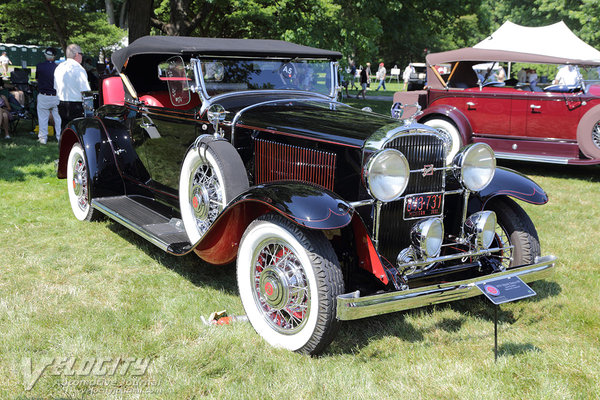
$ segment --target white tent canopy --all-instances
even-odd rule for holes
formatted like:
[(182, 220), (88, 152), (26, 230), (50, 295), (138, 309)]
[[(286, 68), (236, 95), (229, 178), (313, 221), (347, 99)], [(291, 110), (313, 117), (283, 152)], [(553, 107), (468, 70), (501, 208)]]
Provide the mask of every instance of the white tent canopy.
[(539, 27), (527, 27), (518, 25), (511, 22), (507, 21), (497, 30), (490, 36), (473, 47), (479, 49), (500, 50), (534, 54), (571, 59), (575, 60), (600, 62), (600, 52), (580, 39), (561, 21), (551, 25)]

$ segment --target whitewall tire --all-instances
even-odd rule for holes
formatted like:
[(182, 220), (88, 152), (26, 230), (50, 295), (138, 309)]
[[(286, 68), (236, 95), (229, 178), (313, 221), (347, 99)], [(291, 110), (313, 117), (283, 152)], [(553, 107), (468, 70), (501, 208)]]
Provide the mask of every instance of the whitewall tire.
[(190, 150), (183, 161), (179, 184), (179, 193), (180, 209), (185, 229), (191, 243), (194, 244), (200, 240), (228, 203), (248, 187), (248, 181), (244, 166), (239, 155), (233, 146), (228, 142), (205, 137), (198, 147)]
[(308, 354), (316, 354), (322, 351), (332, 340), (337, 330), (336, 309), (336, 297), (344, 292), (343, 278), (336, 254), (322, 232), (305, 230), (279, 215), (271, 214), (260, 218), (249, 225), (243, 236), (238, 250), (237, 267), (237, 279), (241, 300), (249, 320), (257, 333), (273, 346)]
[(425, 122), (425, 124), (433, 128), (444, 131), (446, 133), (450, 136), (452, 142), (449, 154), (448, 155), (446, 161), (447, 164), (450, 165), (454, 157), (460, 149), (464, 144), (462, 138), (458, 129), (453, 123), (448, 121), (444, 119), (432, 119)]
[(97, 216), (98, 212), (91, 207), (91, 201), (92, 197), (88, 166), (84, 152), (80, 144), (76, 142), (71, 149), (69, 154), (67, 168), (67, 187), (70, 205), (73, 213), (78, 220), (83, 221), (91, 221)]

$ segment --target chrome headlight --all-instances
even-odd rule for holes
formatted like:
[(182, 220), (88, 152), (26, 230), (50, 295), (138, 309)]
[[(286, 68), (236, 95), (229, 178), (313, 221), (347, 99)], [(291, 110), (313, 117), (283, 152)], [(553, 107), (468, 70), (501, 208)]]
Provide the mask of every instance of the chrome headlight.
[(367, 190), (371, 196), (382, 202), (388, 202), (393, 201), (402, 195), (406, 188), (409, 180), (410, 170), (408, 162), (406, 158), (400, 151), (393, 149), (385, 149), (373, 154), (365, 166), (364, 173)]
[(492, 211), (482, 211), (472, 214), (465, 222), (465, 227), (468, 233), (472, 236), (475, 247), (479, 249), (488, 249), (491, 245), (495, 237), (496, 219), (496, 214)]
[(411, 231), (411, 239), (413, 246), (417, 251), (420, 258), (426, 257), (431, 258), (437, 257), (440, 253), (444, 235), (444, 227), (440, 218), (429, 218), (420, 221), (414, 225)]
[(496, 167), (496, 159), (493, 151), (489, 145), (482, 143), (476, 143), (466, 147), (455, 156), (454, 161), (454, 165), (460, 170), (458, 178), (464, 187), (472, 191), (479, 191), (485, 188), (491, 181), (494, 175)]

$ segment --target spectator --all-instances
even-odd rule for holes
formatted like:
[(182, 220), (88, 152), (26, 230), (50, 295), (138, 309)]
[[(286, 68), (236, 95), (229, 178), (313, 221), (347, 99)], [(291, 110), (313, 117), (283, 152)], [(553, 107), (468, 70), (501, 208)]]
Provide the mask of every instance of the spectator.
[(351, 86), (350, 89), (354, 90), (356, 85), (355, 84), (356, 74), (357, 70), (354, 61), (351, 61), (350, 63), (349, 78), (349, 85)]
[(370, 85), (372, 72), (371, 69), (371, 64), (368, 62), (366, 65), (366, 71), (368, 79), (367, 82), (367, 87), (371, 86)]
[(578, 85), (582, 79), (577, 67), (572, 65), (565, 65), (560, 68), (554, 80), (553, 79), (553, 84), (572, 86)]
[(415, 70), (411, 62), (408, 65), (403, 72), (403, 88), (405, 92), (407, 89), (408, 82), (410, 78), (411, 74), (415, 73)]
[(525, 69), (523, 68), (522, 68), (517, 72), (518, 83), (526, 83), (527, 81), (527, 73)]
[(66, 60), (57, 66), (54, 75), (54, 87), (60, 102), (58, 108), (61, 120), (61, 132), (63, 131), (67, 123), (74, 119), (84, 116), (82, 92), (90, 90), (85, 69), (80, 65), (83, 58), (83, 54), (80, 47), (75, 44), (70, 44), (66, 50)]
[(538, 76), (535, 69), (530, 69), (529, 71), (528, 78), (529, 84), (532, 91), (537, 92), (542, 91), (542, 89), (538, 87), (537, 86), (538, 80)]
[(9, 124), (11, 108), (8, 100), (5, 95), (0, 95), (0, 123), (5, 133), (4, 139), (10, 139), (9, 128)]
[(382, 86), (384, 91), (385, 89), (386, 91), (385, 80), (387, 72), (383, 62), (379, 64), (379, 68), (376, 74), (376, 78), (379, 82), (378, 86), (376, 90), (377, 92)]
[(9, 68), (8, 65), (12, 63), (8, 57), (6, 52), (4, 51), (0, 57), (0, 64), (2, 68), (2, 75), (7, 76), (9, 75), (8, 68)]
[(39, 130), (38, 133), (38, 141), (42, 144), (46, 144), (48, 137), (48, 124), (50, 112), (54, 121), (56, 139), (59, 141), (61, 132), (61, 118), (58, 111), (59, 101), (56, 92), (54, 82), (54, 76), (57, 66), (54, 61), (56, 54), (54, 49), (49, 47), (44, 52), (46, 60), (36, 65), (36, 79), (38, 83), (37, 109)]
[(362, 93), (363, 100), (365, 100), (366, 91), (369, 78), (367, 74), (366, 69), (361, 69), (360, 76), (360, 78), (361, 92), (357, 94), (356, 98), (358, 99), (359, 98), (359, 94)]
[(505, 84), (506, 74), (504, 69), (500, 64), (499, 67), (498, 72), (494, 73), (495, 82), (497, 82), (498, 83), (494, 86), (504, 86)]

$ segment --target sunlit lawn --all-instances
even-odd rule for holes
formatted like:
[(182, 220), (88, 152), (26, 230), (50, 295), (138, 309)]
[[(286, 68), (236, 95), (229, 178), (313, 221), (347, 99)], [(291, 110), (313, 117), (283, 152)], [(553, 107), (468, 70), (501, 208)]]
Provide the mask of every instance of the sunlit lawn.
[[(206, 328), (199, 317), (224, 309), (235, 315), (244, 312), (237, 295), (234, 266), (217, 267), (206, 265), (193, 255), (180, 258), (169, 255), (111, 221), (80, 223), (70, 213), (64, 181), (55, 178), (56, 142), (43, 147), (25, 133), (26, 124), (14, 141), (0, 141), (0, 261), (0, 398), (129, 398), (190, 399), (195, 398), (328, 399), (592, 399), (600, 394), (600, 205), (600, 167), (573, 167), (524, 164), (507, 164), (531, 176), (549, 192), (550, 202), (545, 206), (524, 205), (539, 229), (543, 254), (556, 254), (559, 260), (554, 277), (532, 285), (539, 295), (531, 299), (502, 306), (499, 316), (500, 357), (496, 364), (493, 359), (493, 308), (481, 298), (345, 323), (335, 341), (319, 359), (269, 348), (246, 323)], [(31, 359), (34, 368), (51, 357), (73, 357), (79, 361), (92, 358), (151, 358), (150, 367), (144, 376), (121, 375), (89, 377), (58, 375), (46, 370), (31, 391), (24, 391), (24, 360)], [(355, 105), (367, 104), (387, 114), (390, 104), (378, 105), (358, 100)]]

